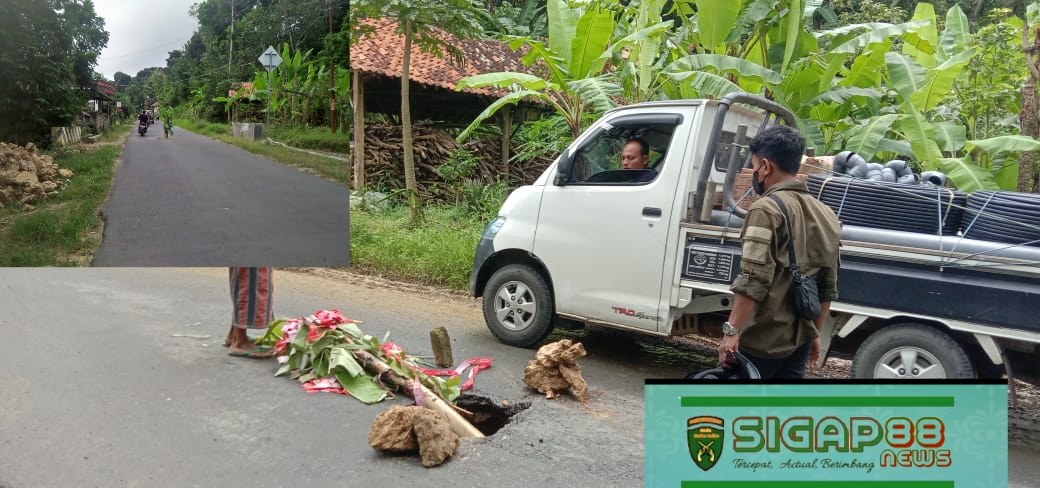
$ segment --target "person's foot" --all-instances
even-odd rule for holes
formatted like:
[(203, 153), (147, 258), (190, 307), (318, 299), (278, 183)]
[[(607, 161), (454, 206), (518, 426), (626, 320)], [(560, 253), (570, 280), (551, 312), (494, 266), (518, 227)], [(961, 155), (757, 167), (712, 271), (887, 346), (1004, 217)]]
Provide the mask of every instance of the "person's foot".
[(274, 356), (274, 349), (266, 346), (260, 347), (245, 348), (239, 349), (232, 345), (229, 352), (229, 356), (240, 357), (244, 357), (258, 359), (266, 359)]
[(273, 348), (256, 346), (246, 332), (246, 329), (232, 328), (229, 334), (228, 340), (230, 349), (229, 355), (238, 357), (261, 358), (268, 358), (274, 355)]

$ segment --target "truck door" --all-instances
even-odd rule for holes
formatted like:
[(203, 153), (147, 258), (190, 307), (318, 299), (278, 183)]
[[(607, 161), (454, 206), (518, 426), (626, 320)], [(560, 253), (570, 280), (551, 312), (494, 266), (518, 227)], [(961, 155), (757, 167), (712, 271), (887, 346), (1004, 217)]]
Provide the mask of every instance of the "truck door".
[[(549, 181), (543, 193), (533, 251), (546, 264), (552, 275), (557, 312), (655, 332), (668, 313), (668, 303), (662, 299), (666, 242), (679, 230), (671, 228), (672, 210), (675, 206), (679, 178), (687, 147), (694, 112), (670, 108), (663, 112), (642, 111), (603, 119), (563, 155), (555, 182)], [(642, 148), (642, 140), (648, 147), (648, 169), (622, 169), (621, 157), (624, 146), (633, 140)]]

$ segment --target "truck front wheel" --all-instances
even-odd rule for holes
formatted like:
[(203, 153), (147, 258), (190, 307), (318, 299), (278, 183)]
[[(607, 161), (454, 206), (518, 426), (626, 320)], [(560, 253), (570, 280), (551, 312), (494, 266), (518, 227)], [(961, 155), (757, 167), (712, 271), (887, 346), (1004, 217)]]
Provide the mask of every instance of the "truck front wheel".
[(957, 342), (942, 331), (921, 324), (905, 323), (885, 327), (869, 336), (859, 348), (855, 355), (852, 368), (854, 378), (875, 379), (926, 379), (975, 378), (975, 371), (969, 356)]
[(494, 273), (486, 284), (483, 295), (483, 311), (486, 324), (492, 333), (503, 343), (519, 347), (530, 347), (545, 338), (552, 331), (552, 318), (554, 314), (554, 304), (546, 280), (536, 271), (527, 265), (513, 264), (501, 268)]

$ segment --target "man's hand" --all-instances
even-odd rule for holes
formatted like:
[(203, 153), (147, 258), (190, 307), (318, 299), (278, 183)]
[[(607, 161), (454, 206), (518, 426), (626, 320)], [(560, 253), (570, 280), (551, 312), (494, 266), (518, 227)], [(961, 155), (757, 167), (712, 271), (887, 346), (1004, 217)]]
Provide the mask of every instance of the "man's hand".
[(821, 339), (818, 337), (812, 340), (808, 357), (807, 366), (807, 370), (813, 370), (817, 369), (817, 363), (820, 357), (821, 347)]
[(725, 365), (730, 362), (727, 355), (730, 350), (739, 351), (739, 335), (733, 335), (731, 336), (724, 336), (719, 348), (719, 363)]

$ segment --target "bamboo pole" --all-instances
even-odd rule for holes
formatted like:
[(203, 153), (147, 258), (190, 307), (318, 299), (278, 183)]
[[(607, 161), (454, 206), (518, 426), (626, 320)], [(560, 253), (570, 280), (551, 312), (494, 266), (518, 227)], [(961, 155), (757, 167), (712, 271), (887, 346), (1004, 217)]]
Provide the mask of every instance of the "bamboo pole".
[[(419, 385), (424, 398), (426, 407), (444, 414), (448, 419), (453, 432), (461, 438), (481, 438), (485, 435), (458, 413), (453, 407), (423, 385)], [(401, 377), (384, 362), (367, 351), (357, 349), (352, 351), (353, 355), (365, 368), (375, 373), (377, 378), (384, 378), (393, 383), (396, 387), (407, 395), (413, 398), (412, 381)]]

